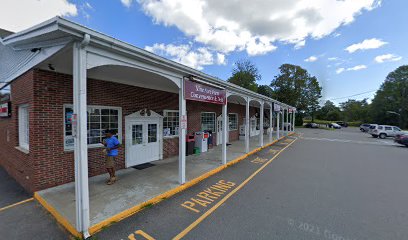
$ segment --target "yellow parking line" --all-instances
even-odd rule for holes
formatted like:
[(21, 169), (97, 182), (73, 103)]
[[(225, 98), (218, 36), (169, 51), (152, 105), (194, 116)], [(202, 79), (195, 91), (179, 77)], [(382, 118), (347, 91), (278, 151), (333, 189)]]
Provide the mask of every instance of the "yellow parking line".
[(5, 210), (19, 205), (30, 201), (34, 200), (34, 198), (31, 198), (15, 203), (2, 208), (0, 208), (0, 212)]
[(182, 238), (187, 234), (206, 218), (212, 213), (227, 200), (234, 194), (244, 186), (253, 178), (260, 172), (275, 159), (279, 156), (281, 152), (282, 152), (291, 145), (298, 139), (296, 137), (296, 139), (286, 146), (281, 150), (266, 163), (245, 180), (239, 186), (233, 190), (215, 205), (202, 215), (185, 229), (173, 238), (173, 240), (178, 240)]
[(144, 237), (145, 239), (150, 240), (155, 240), (155, 239), (143, 231), (141, 230), (137, 230), (135, 233)]

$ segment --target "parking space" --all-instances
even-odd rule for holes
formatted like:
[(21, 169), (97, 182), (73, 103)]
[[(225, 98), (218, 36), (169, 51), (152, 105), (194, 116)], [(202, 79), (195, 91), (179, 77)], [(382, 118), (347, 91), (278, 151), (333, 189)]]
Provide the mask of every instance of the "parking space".
[(33, 200), (32, 196), (28, 193), (12, 178), (7, 173), (3, 168), (0, 168), (0, 232), (0, 239), (28, 239), (32, 240), (53, 239), (57, 240), (62, 239), (69, 239), (69, 234), (57, 224), (50, 214), (38, 203)]

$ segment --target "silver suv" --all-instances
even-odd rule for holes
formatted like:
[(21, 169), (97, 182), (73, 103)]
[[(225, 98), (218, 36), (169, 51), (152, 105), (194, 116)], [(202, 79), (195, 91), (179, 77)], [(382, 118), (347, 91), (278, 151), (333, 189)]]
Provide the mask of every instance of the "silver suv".
[(379, 137), (379, 138), (383, 139), (387, 137), (395, 137), (399, 132), (400, 134), (401, 130), (399, 127), (386, 125), (371, 125), (369, 130), (369, 134), (370, 134), (375, 138)]

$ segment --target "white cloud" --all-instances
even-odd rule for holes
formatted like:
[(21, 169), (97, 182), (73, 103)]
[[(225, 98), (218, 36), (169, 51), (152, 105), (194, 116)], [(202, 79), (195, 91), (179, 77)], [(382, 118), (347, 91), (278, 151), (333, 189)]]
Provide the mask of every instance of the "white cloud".
[(133, 0), (121, 0), (121, 2), (124, 6), (129, 8), (132, 4)]
[(12, 31), (20, 31), (42, 22), (56, 16), (76, 16), (78, 12), (76, 5), (66, 0), (22, 0), (20, 1), (7, 1), (1, 4), (0, 11), (0, 28)]
[(174, 45), (172, 44), (155, 44), (152, 46), (146, 46), (145, 49), (146, 50), (165, 57), (172, 59), (172, 60), (193, 68), (200, 70), (202, 70), (204, 66), (216, 64), (221, 65), (225, 65), (226, 63), (225, 55), (220, 53), (216, 53), (212, 52), (206, 48), (202, 47), (195, 49), (194, 50), (191, 44)]
[(336, 32), (337, 33), (333, 33), (333, 37), (336, 38), (340, 36), (341, 36), (341, 34)]
[(382, 55), (375, 57), (375, 60), (377, 63), (392, 62), (401, 60), (403, 58), (400, 56), (398, 56), (394, 54), (385, 54), (383, 55)]
[(339, 74), (345, 71), (347, 69), (343, 68), (338, 68), (336, 71), (337, 74)]
[(362, 42), (348, 46), (345, 50), (349, 52), (349, 53), (353, 53), (359, 50), (377, 49), (387, 44), (389, 44), (379, 39), (373, 38), (371, 39), (367, 39)]
[(349, 68), (347, 68), (347, 71), (356, 71), (364, 69), (368, 68), (367, 67), (366, 65), (359, 65)]
[(217, 52), (217, 56), (216, 54), (217, 58), (216, 63), (219, 65), (225, 65), (227, 64), (226, 59), (224, 54), (218, 53)]
[(330, 57), (329, 56), (328, 61), (336, 61), (340, 59), (337, 57)]
[(295, 51), (296, 50), (303, 48), (306, 44), (306, 40), (302, 40), (304, 41), (297, 42), (294, 47)]
[(308, 62), (314, 62), (318, 60), (319, 59), (315, 56), (311, 56), (303, 61)]
[(274, 43), (278, 41), (292, 44), (299, 48), (305, 44), (305, 40), (309, 37), (318, 39), (332, 34), (338, 27), (353, 22), (356, 16), (365, 11), (369, 11), (380, 5), (381, 1), (377, 0), (312, 0), (253, 0), (250, 5), (246, 0), (225, 1), (211, 0), (138, 0), (143, 10), (147, 15), (152, 17), (155, 23), (167, 26), (175, 26), (186, 35), (193, 38), (197, 42), (204, 44), (217, 51), (225, 53), (245, 50), (250, 55), (258, 55), (267, 53), (276, 49)]
[(347, 68), (338, 68), (336, 71), (337, 74), (339, 74), (346, 71), (356, 71), (365, 69), (368, 67), (365, 65), (358, 65), (353, 67), (352, 67), (345, 69)]

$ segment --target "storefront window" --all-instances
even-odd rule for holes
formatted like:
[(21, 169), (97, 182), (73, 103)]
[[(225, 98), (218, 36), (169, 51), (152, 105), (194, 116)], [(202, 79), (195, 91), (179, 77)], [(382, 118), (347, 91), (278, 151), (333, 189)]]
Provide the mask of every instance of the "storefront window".
[[(120, 108), (110, 107), (88, 106), (87, 110), (88, 124), (87, 129), (88, 145), (99, 145), (103, 140), (105, 134), (105, 130), (108, 129), (113, 130), (116, 134), (120, 136), (121, 134), (120, 124), (121, 114), (120, 115), (121, 110)], [(64, 109), (65, 136), (64, 137), (64, 144), (65, 148), (73, 148), (74, 144), (74, 139), (72, 135), (72, 125), (73, 107), (68, 105)]]
[(238, 114), (234, 113), (229, 113), (229, 131), (239, 130), (238, 129)]
[(215, 113), (213, 112), (202, 112), (201, 115), (201, 130), (210, 130), (214, 132), (215, 132)]
[(178, 136), (179, 126), (179, 111), (177, 110), (164, 110), (163, 115), (164, 115), (163, 122), (163, 136)]
[(27, 150), (29, 149), (29, 116), (28, 105), (22, 105), (18, 107), (18, 124), (19, 136), (19, 146)]

